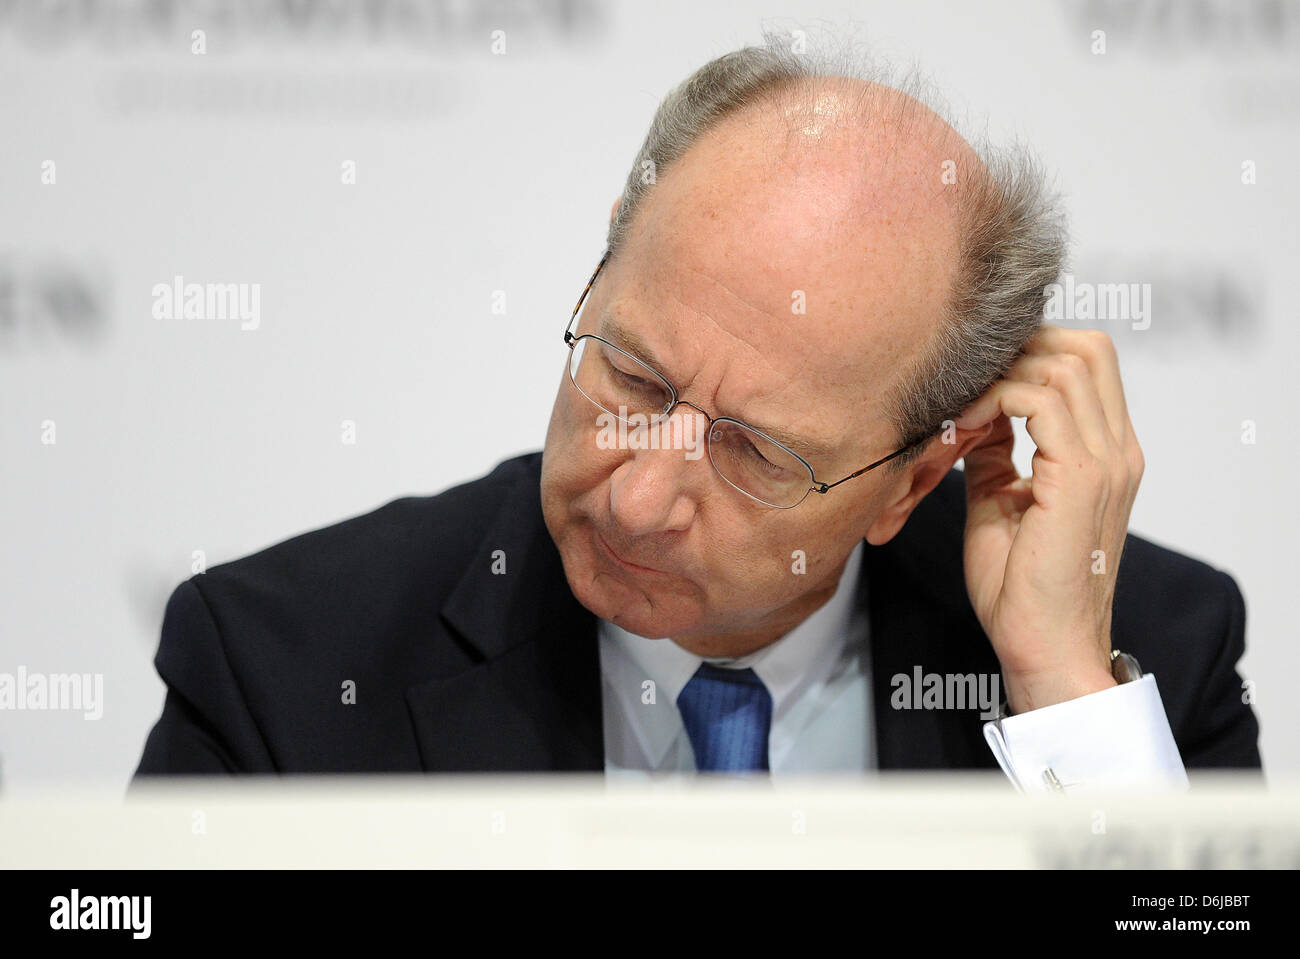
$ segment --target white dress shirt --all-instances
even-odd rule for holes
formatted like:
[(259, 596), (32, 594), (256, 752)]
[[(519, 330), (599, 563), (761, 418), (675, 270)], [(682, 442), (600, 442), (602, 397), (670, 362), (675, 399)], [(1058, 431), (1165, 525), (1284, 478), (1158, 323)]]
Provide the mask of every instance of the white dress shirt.
[[(856, 773), (876, 769), (868, 614), (856, 603), (865, 545), (861, 541), (850, 555), (833, 598), (786, 635), (752, 654), (734, 659), (708, 658), (709, 663), (728, 668), (752, 668), (771, 694), (773, 710), (769, 739), (769, 769), (774, 781), (801, 774)], [(1120, 787), (1187, 788), (1187, 779), (1152, 675), (1136, 681), (984, 725), (985, 738), (1004, 772), (1022, 792), (1042, 792), (1053, 788), (1042, 773), (1049, 768), (1067, 793)], [(597, 631), (601, 666), (606, 775), (612, 779), (643, 779), (695, 771), (694, 753), (675, 700), (704, 660), (667, 639), (648, 640), (601, 619)]]

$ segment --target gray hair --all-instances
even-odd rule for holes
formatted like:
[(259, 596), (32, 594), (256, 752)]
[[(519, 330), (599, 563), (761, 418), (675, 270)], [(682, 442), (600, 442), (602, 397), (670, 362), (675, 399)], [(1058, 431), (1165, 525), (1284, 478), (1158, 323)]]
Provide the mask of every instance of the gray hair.
[[(1033, 154), (1019, 142), (1004, 148), (993, 147), (982, 134), (972, 145), (984, 168), (959, 172), (957, 209), (960, 237), (955, 279), (943, 317), (925, 350), (886, 405), (902, 446), (917, 445), (892, 462), (897, 468), (917, 458), (926, 446), (924, 442), (989, 388), (1006, 371), (1041, 325), (1045, 287), (1058, 280), (1069, 244), (1065, 218)], [(905, 95), (884, 100), (872, 86), (859, 85), (859, 106), (870, 101), (905, 135), (920, 120), (936, 116), (955, 129), (950, 113), (927, 79), (914, 67), (898, 79), (886, 65), (854, 53), (851, 44), (818, 45), (814, 53), (798, 49), (801, 36), (764, 30), (764, 44), (730, 52), (705, 64), (667, 95), (656, 112), (608, 229), (607, 247), (612, 258), (625, 243), (631, 224), (655, 180), (671, 168), (695, 142), (726, 118), (756, 107), (802, 102), (807, 110), (817, 80), (845, 78), (888, 87)]]

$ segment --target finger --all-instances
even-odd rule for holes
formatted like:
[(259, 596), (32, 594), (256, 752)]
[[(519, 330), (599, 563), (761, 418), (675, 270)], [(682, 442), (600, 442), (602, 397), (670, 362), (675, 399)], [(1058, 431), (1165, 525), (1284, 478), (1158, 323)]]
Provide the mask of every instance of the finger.
[(1030, 355), (1020, 358), (1008, 371), (1005, 378), (1033, 383), (1055, 389), (1061, 393), (1084, 441), (1094, 456), (1100, 459), (1112, 459), (1117, 451), (1117, 441), (1110, 426), (1089, 366), (1083, 358), (1072, 353)]
[(1013, 463), (1014, 435), (1010, 421), (1006, 416), (999, 416), (988, 425), (990, 431), (981, 441), (963, 456), (967, 493), (972, 497), (980, 495), (988, 489), (998, 489), (1021, 478)]
[(998, 416), (1025, 417), (1028, 434), (1048, 459), (1065, 464), (1081, 464), (1094, 458), (1080, 435), (1063, 395), (1055, 389), (1019, 380), (1000, 380), (957, 419), (956, 424), (963, 429), (974, 429), (993, 421)]
[(1045, 323), (1040, 332), (1024, 350), (1029, 356), (1057, 353), (1069, 353), (1080, 356), (1089, 367), (1112, 434), (1118, 443), (1123, 444), (1134, 437), (1119, 369), (1117, 352), (1109, 336), (1098, 330), (1072, 330)]

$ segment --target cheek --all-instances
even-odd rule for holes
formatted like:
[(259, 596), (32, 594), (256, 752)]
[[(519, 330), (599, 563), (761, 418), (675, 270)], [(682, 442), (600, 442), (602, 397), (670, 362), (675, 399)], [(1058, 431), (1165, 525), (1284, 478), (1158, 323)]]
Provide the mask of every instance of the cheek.
[(810, 510), (820, 504), (806, 501), (791, 512), (796, 513), (810, 509), (807, 516), (788, 516), (789, 522), (779, 522), (754, 545), (748, 562), (756, 577), (765, 579), (771, 592), (787, 599), (817, 587), (845, 557), (861, 537), (857, 532), (862, 521), (854, 512)]
[(573, 416), (572, 398), (568, 394), (573, 390), (566, 375), (562, 379), (553, 405), (546, 436), (546, 450), (562, 447), (571, 442), (574, 432), (572, 420)]
[(802, 573), (810, 570), (816, 558), (825, 551), (818, 537), (804, 524), (793, 522), (793, 518), (773, 517), (744, 511), (725, 518), (715, 512), (706, 535), (700, 539), (704, 545), (706, 568), (710, 571), (708, 591), (716, 602), (739, 608), (761, 608), (786, 602), (807, 586), (808, 580)]
[(556, 476), (562, 476), (572, 495), (577, 496), (590, 491), (607, 481), (629, 454), (611, 444), (612, 417), (603, 412), (585, 399), (566, 381), (553, 409), (546, 440), (546, 452), (554, 455)]
[(546, 443), (547, 449), (562, 449), (572, 471), (579, 472), (594, 458), (592, 454), (596, 452), (597, 418), (602, 412), (577, 393), (566, 377), (556, 398), (548, 428)]
[(581, 405), (575, 404), (568, 394), (573, 388), (566, 380), (562, 385), (551, 415), (543, 451), (541, 484), (543, 504), (549, 525), (588, 512), (586, 499), (594, 495), (618, 465), (619, 454), (598, 449), (595, 443), (597, 410), (580, 397)]
[(544, 514), (553, 536), (557, 534), (569, 512), (569, 507), (578, 492), (573, 475), (576, 458), (572, 449), (573, 431), (567, 422), (569, 405), (564, 394), (566, 383), (562, 382), (549, 422), (543, 451), (541, 473), (541, 495)]

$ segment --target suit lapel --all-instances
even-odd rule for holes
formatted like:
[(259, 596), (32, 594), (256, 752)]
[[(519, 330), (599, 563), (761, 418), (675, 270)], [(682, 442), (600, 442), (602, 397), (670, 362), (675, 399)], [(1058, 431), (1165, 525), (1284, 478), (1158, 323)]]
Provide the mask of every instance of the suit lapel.
[[(604, 757), (601, 687), (595, 617), (575, 600), (565, 578), (560, 556), (544, 524), (540, 501), (540, 455), (527, 461), (519, 479), (507, 495), (492, 526), (442, 610), (442, 639), (466, 646), (477, 663), (462, 673), (412, 686), (406, 694), (425, 771), (603, 771)], [(504, 560), (505, 573), (493, 573), (493, 564)]]
[(980, 710), (894, 709), (894, 676), (903, 675), (913, 681), (918, 667), (924, 673), (1001, 675), (998, 661), (967, 599), (962, 558), (965, 495), (963, 474), (954, 471), (918, 506), (902, 531), (884, 547), (867, 544), (861, 585), (869, 611), (873, 694), (878, 766), (882, 769), (959, 769), (996, 767), (996, 762), (983, 737)]

